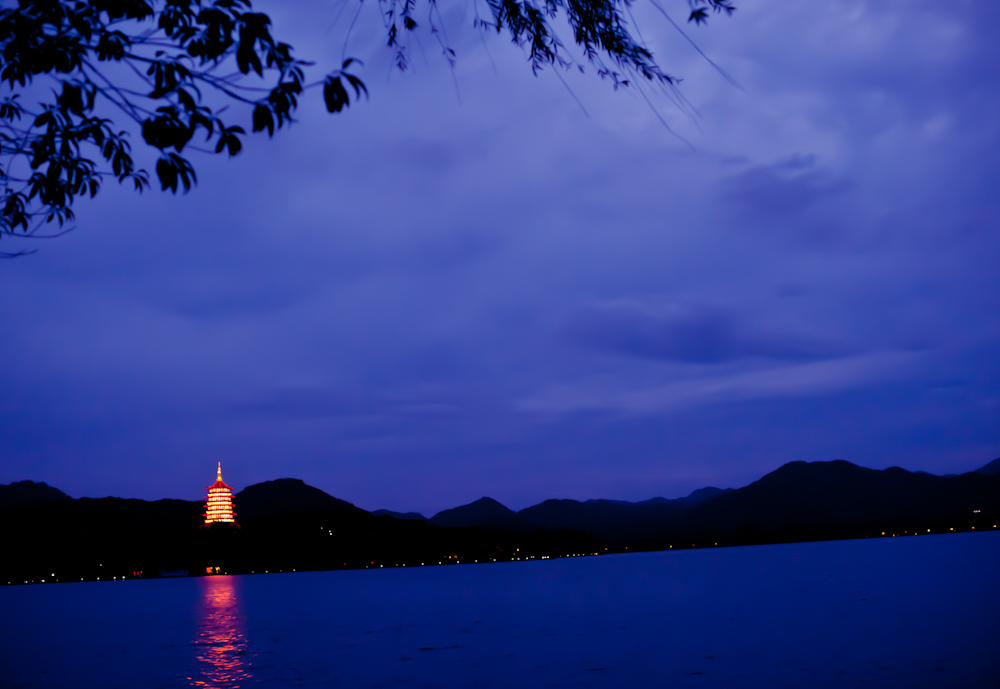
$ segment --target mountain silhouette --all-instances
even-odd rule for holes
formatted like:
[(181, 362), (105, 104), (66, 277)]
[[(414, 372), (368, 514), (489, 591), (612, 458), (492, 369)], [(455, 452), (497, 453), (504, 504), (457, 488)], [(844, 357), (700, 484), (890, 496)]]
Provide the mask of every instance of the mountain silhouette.
[(1000, 476), (994, 461), (977, 471), (953, 476), (939, 476), (897, 468), (873, 470), (840, 460), (828, 462), (792, 462), (736, 490), (702, 489), (680, 499), (655, 498), (635, 503), (611, 500), (548, 500), (516, 513), (489, 497), (439, 513), (428, 520), (383, 510), (377, 516), (293, 478), (251, 485), (235, 496), (238, 529), (224, 524), (203, 528), (203, 501), (70, 498), (56, 488), (28, 481), (0, 487), (0, 535), (4, 540), (4, 557), (0, 559), (0, 575), (7, 581), (28, 581), (55, 576), (61, 581), (123, 576), (146, 576), (168, 570), (205, 571), (205, 566), (221, 566), (232, 572), (324, 569), (486, 561), (604, 551), (661, 549), (709, 545), (747, 544), (993, 529), (1000, 523)]
[(50, 486), (43, 482), (37, 482), (26, 480), (0, 486), (0, 508), (22, 505), (63, 501), (73, 499), (60, 490)]
[(269, 518), (313, 512), (337, 512), (357, 514), (367, 514), (365, 511), (346, 501), (336, 498), (317, 488), (308, 485), (300, 479), (284, 478), (251, 485), (234, 495), (234, 503), (237, 523), (248, 523)]
[[(687, 496), (670, 501), (679, 506), (692, 507), (709, 499), (732, 491), (732, 488), (722, 489), (715, 487), (707, 487), (695, 490)], [(652, 500), (643, 502), (638, 504), (646, 504), (652, 502), (665, 500), (662, 498), (655, 498)]]
[(472, 503), (442, 511), (430, 518), (429, 522), (437, 526), (468, 528), (472, 527), (496, 529), (501, 528), (517, 528), (516, 513), (492, 498), (484, 497)]
[(664, 523), (684, 510), (683, 506), (668, 500), (644, 504), (601, 500), (592, 500), (585, 502), (567, 499), (551, 499), (520, 511), (517, 516), (522, 523), (531, 527), (551, 530), (566, 529), (577, 530), (593, 534), (602, 540), (616, 543), (628, 534), (642, 532), (647, 525)]
[(968, 528), (975, 521), (1000, 513), (1000, 477), (988, 477), (974, 472), (955, 476), (938, 476), (894, 467), (884, 470), (864, 468), (842, 460), (825, 462), (793, 462), (785, 465), (747, 486), (709, 499), (685, 512), (669, 524), (665, 524), (658, 535), (708, 533), (743, 534), (746, 538), (757, 532), (773, 540), (796, 540), (799, 534), (826, 534), (830, 537), (867, 530), (878, 536), (884, 530), (913, 531), (949, 527)]
[(976, 473), (988, 475), (995, 475), (1000, 474), (1000, 457), (990, 462), (977, 470)]
[(422, 514), (417, 512), (410, 512), (402, 513), (385, 509), (379, 509), (371, 512), (372, 515), (377, 516), (386, 516), (402, 520), (419, 520), (426, 521), (427, 518)]
[(732, 490), (707, 487), (695, 491), (683, 498), (669, 499), (658, 497), (639, 502), (593, 499), (582, 502), (568, 499), (551, 499), (517, 512), (517, 519), (525, 527), (553, 530), (568, 529), (590, 533), (610, 543), (619, 543), (635, 537), (646, 538), (651, 529), (654, 533), (685, 510)]
[(525, 528), (570, 529), (592, 534), (611, 546), (654, 549), (695, 540), (757, 542), (879, 535), (885, 530), (913, 533), (917, 529), (968, 528), (975, 523), (994, 523), (1000, 515), (1000, 473), (975, 472), (953, 476), (938, 476), (894, 467), (883, 471), (864, 468), (842, 460), (826, 462), (792, 462), (737, 490), (702, 489), (678, 500), (658, 498), (637, 503), (605, 500), (549, 500), (517, 512), (517, 521)]
[(587, 503), (613, 503), (627, 505), (644, 505), (665, 504), (669, 503), (679, 506), (691, 507), (712, 497), (733, 490), (732, 488), (720, 489), (716, 487), (706, 487), (695, 490), (687, 496), (680, 498), (670, 499), (662, 497), (656, 497), (649, 499), (635, 502), (616, 500), (593, 499), (585, 501)]

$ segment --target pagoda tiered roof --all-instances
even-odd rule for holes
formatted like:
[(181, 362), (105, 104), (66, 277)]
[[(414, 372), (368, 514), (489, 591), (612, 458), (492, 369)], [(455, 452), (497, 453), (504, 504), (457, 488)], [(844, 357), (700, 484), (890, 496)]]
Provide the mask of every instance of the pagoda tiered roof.
[(207, 489), (206, 507), (204, 516), (206, 525), (219, 522), (226, 523), (235, 523), (235, 515), (232, 502), (232, 488), (222, 480), (221, 469), (221, 462), (219, 462), (216, 482)]

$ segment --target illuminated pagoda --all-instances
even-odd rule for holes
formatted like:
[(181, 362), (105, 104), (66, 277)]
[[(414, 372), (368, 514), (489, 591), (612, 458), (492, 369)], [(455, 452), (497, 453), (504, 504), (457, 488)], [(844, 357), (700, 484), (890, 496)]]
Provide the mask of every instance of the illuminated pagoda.
[(216, 482), (208, 488), (205, 516), (205, 526), (215, 523), (226, 523), (235, 524), (235, 514), (232, 501), (232, 488), (223, 482), (221, 471), (221, 461), (219, 464)]

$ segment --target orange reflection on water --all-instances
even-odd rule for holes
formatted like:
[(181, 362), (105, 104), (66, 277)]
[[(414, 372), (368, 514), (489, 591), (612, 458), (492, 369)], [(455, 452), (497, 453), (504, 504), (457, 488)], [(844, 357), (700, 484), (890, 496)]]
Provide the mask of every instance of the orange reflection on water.
[(235, 689), (252, 678), (249, 669), (250, 658), (243, 630), (244, 622), (237, 592), (237, 579), (231, 576), (207, 576), (198, 579), (203, 591), (203, 596), (196, 636), (194, 643), (201, 676), (189, 678), (193, 686), (209, 689)]

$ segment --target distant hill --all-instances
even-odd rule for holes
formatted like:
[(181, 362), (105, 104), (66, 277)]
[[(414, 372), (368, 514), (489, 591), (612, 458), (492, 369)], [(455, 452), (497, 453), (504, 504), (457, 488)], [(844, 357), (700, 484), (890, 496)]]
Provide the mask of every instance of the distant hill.
[(864, 468), (842, 460), (826, 462), (791, 462), (743, 488), (712, 498), (688, 510), (670, 526), (670, 531), (682, 533), (711, 532), (717, 533), (764, 532), (791, 538), (797, 533), (849, 530), (864, 526), (914, 530), (922, 526), (938, 528), (952, 521), (966, 529), (975, 514), (996, 516), (1000, 505), (1000, 481), (974, 473), (945, 477), (909, 471), (897, 467), (881, 470)]
[(0, 508), (22, 505), (63, 501), (73, 499), (60, 490), (50, 486), (43, 482), (37, 482), (26, 480), (0, 486)]
[(339, 512), (359, 514), (368, 513), (348, 502), (334, 497), (319, 489), (308, 485), (298, 479), (285, 478), (260, 483), (249, 486), (234, 495), (234, 502), (237, 523), (247, 523), (272, 517), (293, 515), (314, 512)]
[(729, 542), (793, 540), (833, 537), (853, 537), (868, 530), (877, 535), (886, 529), (940, 528), (953, 522), (963, 529), (976, 521), (994, 523), (1000, 516), (1000, 474), (974, 473), (944, 477), (894, 467), (883, 471), (864, 468), (841, 460), (829, 462), (794, 462), (783, 466), (747, 486), (736, 490), (702, 489), (676, 501), (658, 498), (637, 503), (605, 500), (549, 500), (517, 512), (517, 521), (527, 528), (572, 529), (593, 534), (612, 547), (655, 548), (707, 538)]
[(977, 470), (976, 473), (988, 475), (995, 475), (1000, 474), (1000, 457), (990, 462)]
[(679, 506), (691, 507), (697, 504), (715, 496), (733, 490), (732, 488), (720, 489), (716, 487), (705, 487), (694, 491), (687, 496), (681, 498), (671, 499), (660, 497), (656, 497), (646, 500), (635, 502), (590, 500), (586, 501), (587, 503), (594, 502), (616, 502), (620, 504), (641, 505), (663, 504), (670, 503)]
[[(508, 529), (515, 525), (524, 530), (544, 529), (549, 530), (572, 530), (590, 533), (606, 541), (616, 543), (625, 539), (632, 538), (664, 523), (687, 509), (731, 490), (711, 487), (699, 489), (684, 498), (670, 499), (659, 497), (639, 502), (631, 502), (616, 500), (591, 499), (583, 502), (569, 499), (551, 499), (517, 512), (513, 520), (508, 518)], [(467, 519), (465, 525), (483, 526)]]
[(379, 509), (371, 512), (371, 514), (375, 516), (388, 516), (396, 519), (407, 520), (421, 520), (426, 521), (426, 517), (420, 513), (414, 512), (401, 513), (385, 509)]
[(733, 488), (721, 489), (714, 487), (705, 487), (694, 491), (685, 497), (673, 500), (673, 503), (679, 505), (686, 507), (692, 507), (716, 496), (733, 491)]
[(444, 527), (461, 527), (465, 528), (474, 527), (495, 529), (500, 528), (516, 528), (516, 513), (492, 498), (484, 497), (472, 503), (440, 512), (431, 517), (429, 523)]
[(585, 532), (614, 542), (624, 535), (640, 532), (651, 523), (659, 523), (683, 510), (730, 491), (711, 487), (696, 490), (687, 497), (672, 500), (660, 497), (636, 503), (618, 500), (592, 499), (584, 501), (565, 499), (551, 499), (515, 513), (495, 500), (485, 497), (470, 504), (443, 511), (433, 516), (429, 521), (437, 526), (531, 531), (539, 529), (553, 531), (568, 530)]
[(599, 500), (580, 501), (565, 499), (551, 499), (518, 512), (517, 517), (522, 524), (531, 527), (551, 530), (568, 529), (590, 533), (609, 543), (616, 543), (632, 534), (641, 533), (651, 525), (664, 523), (683, 511), (684, 505), (672, 500), (663, 499), (639, 503)]

